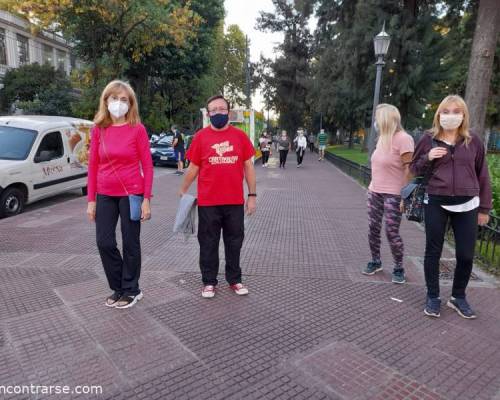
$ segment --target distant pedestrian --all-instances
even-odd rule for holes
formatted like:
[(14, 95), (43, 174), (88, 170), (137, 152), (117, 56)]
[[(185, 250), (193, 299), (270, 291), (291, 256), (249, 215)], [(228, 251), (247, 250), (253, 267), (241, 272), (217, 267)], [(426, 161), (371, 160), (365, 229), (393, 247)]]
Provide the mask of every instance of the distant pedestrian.
[(380, 252), (382, 221), (385, 216), (385, 228), (394, 263), (391, 282), (400, 284), (405, 283), (406, 279), (403, 265), (404, 247), (399, 231), (402, 217), (402, 213), (400, 208), (401, 198), (400, 192), (409, 179), (409, 165), (412, 159), (414, 148), (413, 138), (404, 131), (401, 125), (401, 117), (397, 108), (388, 104), (381, 104), (377, 106), (375, 118), (376, 130), (378, 134), (378, 142), (371, 158), (372, 172), (372, 179), (368, 189), (369, 242), (372, 259), (363, 270), (363, 274), (372, 275), (382, 270), (382, 265)]
[(273, 135), (273, 142), (275, 151), (278, 151), (279, 145), (278, 140), (279, 142), (280, 136), (276, 133), (277, 134)]
[(262, 164), (263, 168), (268, 166), (268, 161), (271, 154), (271, 147), (270, 138), (269, 138), (267, 133), (263, 132), (259, 140), (260, 149), (262, 154)]
[(172, 145), (174, 149), (174, 155), (177, 162), (177, 171), (174, 173), (178, 175), (183, 175), (184, 173), (185, 146), (184, 136), (178, 129), (176, 125), (173, 125), (171, 130), (174, 134)]
[(307, 148), (307, 140), (304, 134), (304, 132), (303, 128), (299, 128), (297, 132), (297, 135), (294, 141), (296, 144), (297, 166), (297, 169), (301, 167), (304, 155)]
[[(203, 284), (202, 297), (211, 298), (215, 296), (219, 266), (219, 246), (221, 231), (224, 240), (226, 279), (232, 290), (238, 295), (248, 295), (248, 290), (242, 283), (242, 271), (240, 265), (240, 253), (244, 238), (244, 212), (250, 215), (254, 213), (256, 208), (256, 181), (253, 160), (255, 153), (254, 147), (245, 132), (229, 125), (229, 103), (223, 96), (214, 96), (207, 101), (207, 108), (211, 124), (197, 132), (186, 155), (190, 163), (180, 190), (181, 195), (185, 194), (194, 180), (198, 177), (198, 239), (200, 247), (200, 266)], [(247, 201), (245, 201), (242, 180), (246, 180), (249, 192)]]
[(287, 155), (291, 148), (291, 143), (289, 138), (288, 137), (286, 130), (282, 130), (281, 136), (278, 141), (278, 146), (280, 157), (280, 168), (281, 168), (285, 169), (285, 165), (287, 160)]
[(324, 129), (321, 129), (319, 134), (318, 135), (317, 139), (318, 143), (318, 148), (319, 156), (318, 161), (320, 161), (324, 160), (324, 156), (327, 143), (328, 139), (328, 135), (326, 134)]
[(311, 152), (314, 152), (314, 146), (316, 139), (314, 134), (312, 132), (308, 137), (308, 145)]
[[(141, 251), (140, 238), (141, 222), (148, 220), (151, 216), (150, 205), (153, 177), (153, 167), (148, 138), (145, 127), (141, 124), (135, 93), (128, 83), (120, 81), (111, 81), (102, 92), (98, 111), (94, 119), (95, 126), (92, 130), (91, 144), (88, 171), (88, 202), (87, 213), (90, 220), (95, 221), (97, 246), (108, 282), (113, 294), (106, 299), (105, 305), (109, 307), (124, 308), (131, 307), (144, 296), (139, 287), (139, 280), (141, 269)], [(117, 249), (116, 234), (116, 226), (119, 218), (123, 247), (123, 254)]]
[(424, 313), (432, 317), (439, 317), (441, 304), (439, 282), (439, 264), (447, 225), (449, 221), (454, 234), (456, 261), (451, 297), (447, 304), (451, 308), (457, 311), (459, 315), (468, 319), (477, 317), (467, 300), (465, 293), (472, 271), (477, 232), (477, 226), (487, 224), (489, 220), (489, 212), (492, 207), (492, 193), (484, 145), (477, 135), (469, 130), (469, 112), (466, 104), (460, 96), (452, 95), (446, 97), (439, 105), (434, 117), (432, 129), (422, 136), (416, 147), (415, 155), (410, 168), (413, 175), (422, 175), (431, 168), (432, 174), (427, 185), (427, 197), (424, 201), (424, 212), (426, 240), (424, 268), (427, 291), (427, 298)]

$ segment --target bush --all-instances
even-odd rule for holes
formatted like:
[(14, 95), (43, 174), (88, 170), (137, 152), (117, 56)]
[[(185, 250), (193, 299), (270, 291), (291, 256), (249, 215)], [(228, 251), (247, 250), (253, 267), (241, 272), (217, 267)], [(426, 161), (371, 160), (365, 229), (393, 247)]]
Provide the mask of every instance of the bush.
[(495, 215), (500, 216), (500, 154), (492, 154), (488, 156), (488, 162), (490, 175), (491, 179), (493, 196), (493, 211)]
[(54, 115), (71, 115), (72, 86), (69, 80), (63, 72), (56, 70), (51, 65), (40, 65), (35, 63), (22, 66), (16, 69), (9, 70), (6, 74), (3, 81), (4, 87), (0, 93), (2, 107), (5, 111), (9, 110), (12, 104), (17, 100), (17, 106), (25, 111), (25, 113)]

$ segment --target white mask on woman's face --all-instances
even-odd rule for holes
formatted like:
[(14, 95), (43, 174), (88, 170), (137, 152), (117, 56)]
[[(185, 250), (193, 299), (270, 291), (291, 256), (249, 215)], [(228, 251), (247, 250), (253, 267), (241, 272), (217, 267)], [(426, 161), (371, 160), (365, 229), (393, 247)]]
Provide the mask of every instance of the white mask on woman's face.
[(441, 113), (439, 116), (439, 121), (442, 128), (446, 130), (450, 130), (457, 129), (462, 124), (463, 118), (463, 114), (461, 113), (445, 114)]
[(108, 110), (112, 116), (116, 118), (120, 118), (126, 115), (129, 109), (129, 107), (127, 103), (119, 100), (113, 100), (115, 101), (110, 101), (108, 104)]

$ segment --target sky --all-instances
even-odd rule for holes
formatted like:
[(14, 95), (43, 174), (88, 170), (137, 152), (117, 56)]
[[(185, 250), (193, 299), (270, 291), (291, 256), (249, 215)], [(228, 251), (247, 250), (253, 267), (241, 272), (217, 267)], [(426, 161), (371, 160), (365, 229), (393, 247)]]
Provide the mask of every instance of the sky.
[[(249, 37), (250, 43), (250, 57), (252, 62), (257, 62), (260, 58), (261, 52), (265, 57), (274, 58), (274, 52), (273, 48), (282, 41), (282, 34), (276, 33), (264, 33), (259, 31), (255, 28), (257, 19), (260, 15), (260, 11), (270, 12), (274, 12), (274, 7), (271, 0), (225, 0), (225, 7), (226, 11), (225, 24), (227, 26), (233, 24), (238, 25), (243, 32)], [(262, 110), (263, 106), (263, 99), (260, 93), (256, 93), (252, 99), (253, 109)]]

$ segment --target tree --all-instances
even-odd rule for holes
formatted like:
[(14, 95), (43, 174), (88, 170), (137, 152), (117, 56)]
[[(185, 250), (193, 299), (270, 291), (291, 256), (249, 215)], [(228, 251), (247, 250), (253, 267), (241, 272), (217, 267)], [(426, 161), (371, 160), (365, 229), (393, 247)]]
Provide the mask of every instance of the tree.
[(490, 85), (493, 69), (495, 53), (498, 41), (498, 36), (500, 29), (500, 8), (497, 0), (480, 0), (478, 15), (470, 59), (465, 99), (469, 107), (471, 128), (473, 129), (484, 138), (485, 134), (484, 130), (488, 99), (490, 92)]
[(8, 110), (12, 103), (17, 100), (19, 101), (18, 107), (23, 109), (26, 112), (37, 114), (60, 115), (71, 115), (71, 108), (72, 94), (71, 84), (64, 73), (55, 69), (49, 65), (40, 65), (35, 63), (22, 66), (16, 69), (12, 69), (7, 72), (3, 80), (4, 87), (0, 92), (2, 107), (4, 110)]
[(306, 122), (308, 114), (307, 94), (310, 75), (309, 71), (310, 67), (312, 37), (308, 28), (308, 19), (313, 11), (312, 2), (302, 1), (291, 2), (286, 0), (273, 0), (276, 13), (266, 13), (262, 11), (257, 23), (258, 28), (263, 31), (280, 32), (284, 33), (284, 42), (277, 47), (281, 53), (274, 62), (269, 61), (268, 64), (274, 76), (273, 80), (276, 96), (275, 107), (279, 114), (279, 124), (293, 135), (297, 128)]

